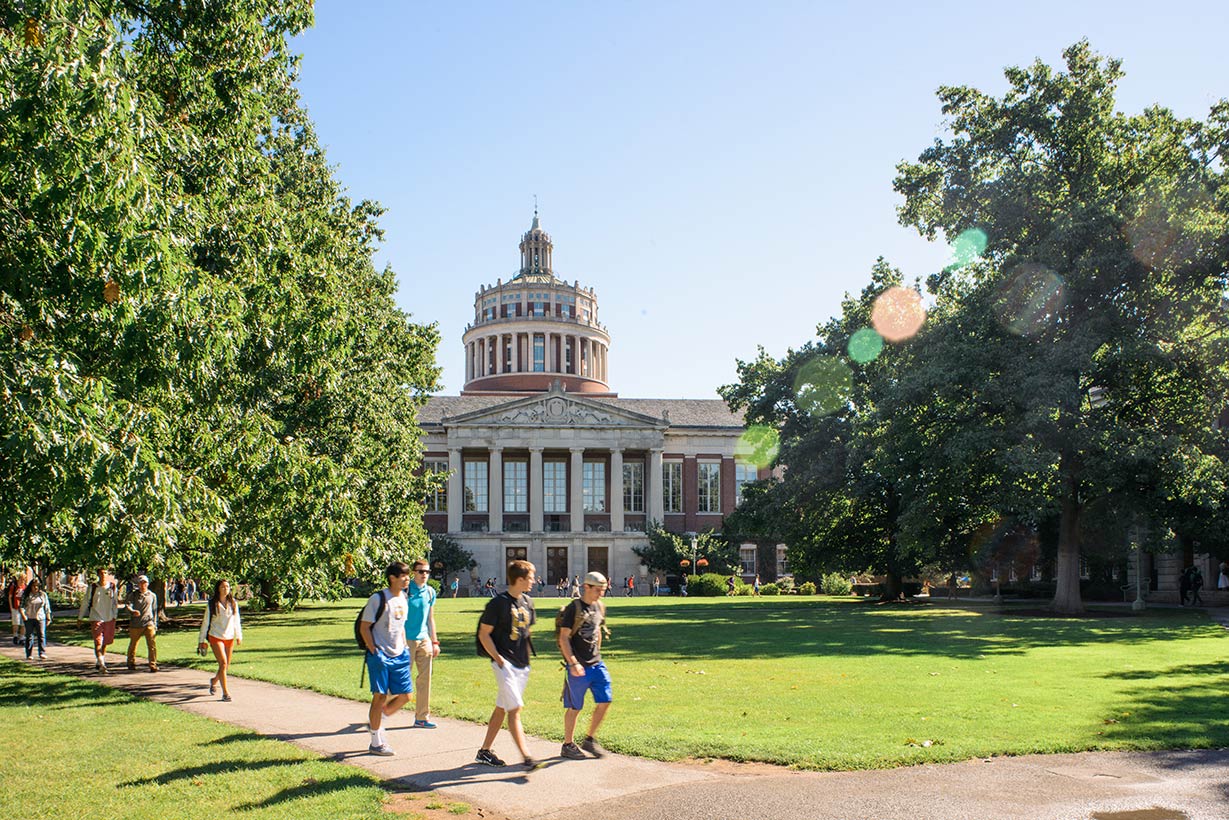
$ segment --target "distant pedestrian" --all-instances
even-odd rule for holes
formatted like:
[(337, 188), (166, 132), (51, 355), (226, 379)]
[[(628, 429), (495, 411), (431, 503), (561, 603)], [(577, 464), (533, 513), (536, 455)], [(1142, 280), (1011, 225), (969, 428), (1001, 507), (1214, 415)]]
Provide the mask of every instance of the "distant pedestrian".
[(537, 588), (539, 596), (543, 596), (546, 583), (545, 575), (537, 578)]
[(687, 576), (681, 576), (680, 585), (680, 595), (684, 598), (688, 596), (688, 583)]
[(1186, 606), (1191, 587), (1191, 571), (1194, 567), (1187, 567), (1181, 573), (1179, 579), (1180, 606)]
[(1221, 562), (1219, 570), (1218, 584), (1217, 586), (1218, 590), (1224, 590), (1229, 589), (1229, 563)]
[(407, 643), (416, 672), (415, 685), (415, 714), (414, 728), (425, 729), (434, 729), (437, 725), (430, 721), (430, 697), (433, 660), (439, 656), (440, 648), (434, 614), (435, 590), (428, 582), (430, 570), (428, 562), (423, 558), (413, 562), (413, 575), (406, 591), (408, 610), (405, 628)]
[(218, 672), (209, 680), (209, 695), (215, 695), (218, 685), (222, 690), (222, 702), (232, 701), (228, 687), (228, 673), (234, 646), (242, 644), (243, 637), (239, 607), (233, 595), (229, 581), (221, 579), (216, 582), (213, 594), (207, 602), (198, 639), (198, 649), (202, 651), (208, 646), (212, 651), (218, 663)]
[(11, 578), (6, 590), (8, 607), (9, 607), (12, 630), (12, 641), (14, 645), (21, 645), (24, 635), (23, 620), (21, 608), (21, 602), (25, 591), (26, 585), (24, 570), (18, 570)]
[(736, 593), (736, 582), (735, 577), (732, 573), (726, 581), (727, 596), (734, 596)]
[(43, 591), (37, 578), (32, 578), (25, 587), (20, 607), (24, 623), (25, 635), (24, 639), (26, 659), (31, 659), (33, 645), (37, 647), (39, 660), (45, 659), (46, 631), (52, 620), (50, 597)]
[(377, 592), (369, 598), (360, 616), (360, 632), (367, 651), (366, 662), (372, 696), (369, 710), (370, 754), (390, 757), (394, 752), (387, 742), (382, 725), (383, 718), (394, 714), (404, 706), (413, 690), (411, 678), (411, 658), (404, 629), (408, 616), (408, 605), (404, 591), (410, 580), (410, 567), (403, 562), (393, 562), (386, 569), (387, 588)]
[(119, 602), (119, 589), (105, 568), (98, 568), (96, 582), (90, 584), (83, 598), (78, 612), (77, 623), (79, 627), (83, 619), (88, 619), (90, 626), (96, 660), (96, 673), (109, 674), (106, 662), (106, 647), (114, 642)]
[(149, 578), (140, 574), (136, 579), (136, 590), (129, 594), (125, 602), (130, 612), (129, 633), (130, 641), (127, 653), (127, 667), (131, 672), (136, 670), (135, 654), (138, 643), (143, 636), (145, 638), (149, 672), (158, 672), (156, 639), (158, 616), (158, 604), (157, 597), (149, 588)]
[(579, 597), (580, 580), (578, 575), (574, 576), (573, 577), (570, 588), (570, 595), (573, 599)]
[(458, 597), (459, 589), (460, 585), (458, 576), (454, 576), (450, 584), (450, 588), (451, 596), (454, 599)]
[(634, 597), (636, 593), (635, 576), (628, 577), (627, 588), (627, 593), (629, 597)]
[[(582, 596), (566, 606), (558, 617), (559, 630), (557, 642), (564, 659), (567, 672), (563, 688), (564, 718), (564, 739), (560, 756), (571, 759), (586, 759), (586, 754), (601, 758), (605, 752), (595, 738), (612, 700), (611, 678), (601, 656), (601, 646), (605, 624), (605, 606), (602, 600), (607, 588), (607, 580), (600, 572), (590, 572), (585, 576)], [(574, 742), (575, 727), (587, 692), (592, 692), (594, 707), (586, 737), (580, 744)]]
[(497, 685), (496, 705), (488, 722), (485, 737), (475, 759), (479, 763), (492, 766), (506, 766), (505, 762), (493, 752), (492, 745), (506, 717), (508, 730), (523, 759), (525, 770), (532, 770), (537, 767), (529, 753), (522, 725), (521, 711), (524, 705), (524, 693), (530, 673), (531, 629), (536, 619), (533, 601), (526, 593), (532, 588), (535, 580), (535, 566), (526, 560), (513, 560), (507, 567), (508, 588), (487, 604), (479, 620), (477, 638), (482, 648), (490, 658)]
[(651, 597), (658, 597), (660, 594), (660, 576), (655, 575), (652, 582), (652, 586)]
[(1202, 606), (1203, 602), (1200, 594), (1204, 581), (1201, 570), (1196, 566), (1191, 566), (1191, 574), (1190, 585), (1192, 597), (1191, 606)]
[(567, 590), (567, 581), (565, 576), (560, 576), (556, 584), (557, 597), (564, 597)]
[(761, 584), (761, 580), (759, 575), (757, 574), (754, 579), (753, 586), (753, 595), (758, 596), (760, 595)]

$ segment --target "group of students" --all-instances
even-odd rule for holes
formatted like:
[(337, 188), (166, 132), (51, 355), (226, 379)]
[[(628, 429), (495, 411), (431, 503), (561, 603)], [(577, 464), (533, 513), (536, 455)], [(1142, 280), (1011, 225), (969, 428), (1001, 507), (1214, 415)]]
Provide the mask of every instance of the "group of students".
[[(434, 592), (428, 584), (429, 564), (421, 559), (411, 567), (398, 561), (386, 568), (387, 588), (371, 595), (359, 616), (359, 633), (367, 651), (366, 664), (372, 696), (369, 712), (370, 754), (393, 756), (382, 723), (404, 705), (417, 686), (414, 728), (436, 728), (429, 718), (429, 694), (431, 662), (441, 651), (434, 623)], [(505, 723), (527, 772), (540, 766), (529, 754), (521, 718), (533, 650), (531, 631), (537, 619), (533, 600), (529, 595), (537, 580), (534, 564), (516, 559), (507, 565), (507, 589), (488, 601), (479, 619), (476, 634), (476, 652), (490, 661), (496, 685), (495, 703), (482, 744), (475, 756), (476, 763), (500, 767), (508, 765), (493, 751), (494, 742)], [(580, 595), (559, 612), (557, 643), (567, 670), (564, 688), (564, 741), (560, 755), (571, 760), (603, 756), (604, 751), (595, 737), (612, 700), (611, 680), (600, 653), (605, 623), (604, 597), (608, 581), (600, 572), (587, 573)], [(573, 733), (587, 693), (592, 693), (595, 707), (585, 739), (576, 744)], [(411, 682), (411, 664), (418, 665), (418, 678)]]

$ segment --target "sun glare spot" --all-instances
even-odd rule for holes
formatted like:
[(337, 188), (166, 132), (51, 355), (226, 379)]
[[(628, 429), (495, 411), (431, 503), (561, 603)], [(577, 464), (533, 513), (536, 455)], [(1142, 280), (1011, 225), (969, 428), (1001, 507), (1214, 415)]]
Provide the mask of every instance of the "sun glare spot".
[(883, 337), (877, 332), (870, 328), (861, 328), (850, 337), (847, 348), (850, 358), (861, 364), (866, 364), (876, 359), (882, 351), (884, 343)]
[(736, 443), (734, 452), (736, 459), (753, 465), (761, 469), (769, 467), (774, 462), (779, 451), (780, 442), (777, 430), (770, 426), (758, 425), (753, 425), (743, 432)]
[(1016, 335), (1032, 335), (1043, 331), (1057, 320), (1064, 303), (1064, 284), (1062, 278), (1052, 270), (1036, 263), (1024, 263), (1013, 268), (998, 291), (995, 309), (1000, 323), (1007, 331)]
[(948, 271), (963, 268), (981, 256), (988, 244), (988, 238), (985, 232), (979, 229), (973, 228), (961, 232), (952, 244), (953, 261), (947, 267)]
[(892, 342), (900, 342), (912, 337), (918, 332), (926, 318), (926, 309), (922, 302), (921, 294), (910, 288), (895, 286), (886, 290), (877, 297), (872, 308), (871, 322), (875, 329), (886, 340)]
[(800, 368), (794, 384), (797, 405), (806, 412), (815, 416), (832, 414), (838, 411), (848, 403), (852, 387), (852, 370), (842, 361), (834, 357), (822, 356), (811, 360)]

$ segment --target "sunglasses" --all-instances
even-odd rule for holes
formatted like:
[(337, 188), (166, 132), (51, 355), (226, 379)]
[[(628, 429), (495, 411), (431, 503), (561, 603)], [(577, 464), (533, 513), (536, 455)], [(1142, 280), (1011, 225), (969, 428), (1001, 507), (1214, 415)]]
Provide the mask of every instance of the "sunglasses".
[(430, 571), (427, 569), (420, 569), (418, 570), (414, 570), (415, 574), (429, 574)]

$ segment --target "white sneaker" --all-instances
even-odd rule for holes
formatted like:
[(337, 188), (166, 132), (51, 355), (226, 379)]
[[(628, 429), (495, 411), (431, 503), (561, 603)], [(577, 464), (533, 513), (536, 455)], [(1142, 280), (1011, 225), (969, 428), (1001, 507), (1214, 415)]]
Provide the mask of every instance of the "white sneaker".
[(373, 755), (382, 756), (393, 756), (396, 754), (387, 743), (381, 743), (381, 744), (369, 746), (369, 753)]

